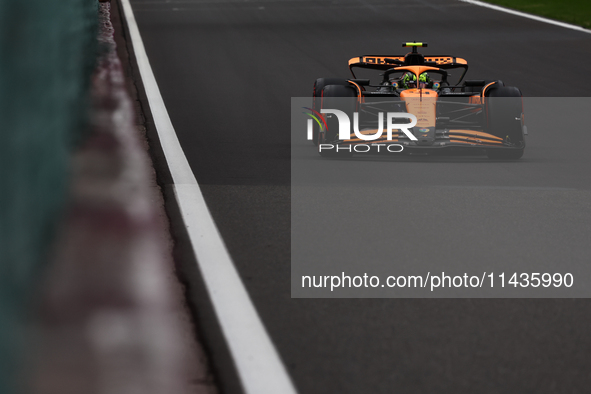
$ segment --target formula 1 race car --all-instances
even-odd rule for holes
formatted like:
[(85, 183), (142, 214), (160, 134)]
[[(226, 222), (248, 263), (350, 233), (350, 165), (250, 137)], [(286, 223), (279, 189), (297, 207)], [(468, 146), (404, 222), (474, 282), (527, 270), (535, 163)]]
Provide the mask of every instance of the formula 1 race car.
[[(402, 47), (411, 47), (412, 51), (403, 56), (373, 55), (356, 57), (349, 60), (349, 67), (354, 79), (326, 78), (317, 79), (314, 85), (313, 109), (317, 116), (323, 116), (322, 122), (314, 124), (312, 138), (323, 157), (350, 156), (355, 152), (385, 152), (389, 145), (397, 145), (397, 152), (430, 154), (442, 151), (469, 151), (486, 155), (492, 159), (518, 160), (523, 155), (527, 130), (524, 124), (522, 94), (518, 88), (506, 86), (499, 80), (463, 80), (469, 67), (465, 59), (451, 56), (425, 56), (417, 51), (419, 47), (426, 47), (427, 43), (407, 42)], [(379, 72), (380, 81), (372, 83), (371, 79), (363, 79), (356, 77), (354, 70), (358, 72)]]

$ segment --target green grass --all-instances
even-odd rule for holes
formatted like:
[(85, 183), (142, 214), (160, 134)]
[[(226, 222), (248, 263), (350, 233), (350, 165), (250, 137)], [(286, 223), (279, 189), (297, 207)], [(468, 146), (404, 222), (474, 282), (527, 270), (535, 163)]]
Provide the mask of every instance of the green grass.
[(486, 2), (544, 17), (569, 23), (591, 29), (591, 0), (485, 0)]

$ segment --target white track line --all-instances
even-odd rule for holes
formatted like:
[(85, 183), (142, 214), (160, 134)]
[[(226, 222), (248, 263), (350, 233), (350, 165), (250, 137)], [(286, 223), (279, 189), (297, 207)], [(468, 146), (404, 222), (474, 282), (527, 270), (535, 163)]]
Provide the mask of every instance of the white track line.
[(161, 144), (172, 175), (174, 192), (202, 275), (223, 333), (229, 348), (245, 393), (250, 394), (295, 394), (296, 390), (250, 299), (207, 207), (197, 182), (181, 147), (166, 109), (150, 65), (129, 0), (121, 0), (140, 72)]
[(526, 18), (558, 26), (569, 29), (591, 34), (591, 30), (578, 26), (534, 15), (518, 11), (487, 3), (476, 0), (458, 0), (463, 2), (479, 6), (489, 8), (494, 10), (503, 12)]

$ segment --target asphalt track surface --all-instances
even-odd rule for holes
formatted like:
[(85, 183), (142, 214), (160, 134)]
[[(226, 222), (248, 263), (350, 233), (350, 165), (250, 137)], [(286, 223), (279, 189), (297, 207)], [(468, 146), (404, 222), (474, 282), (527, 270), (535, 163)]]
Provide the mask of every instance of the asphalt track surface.
[[(290, 98), (310, 96), (313, 81), (318, 77), (347, 76), (346, 62), (351, 56), (376, 53), (402, 53), (401, 40), (423, 40), (430, 43), (427, 54), (454, 54), (469, 60), (472, 78), (502, 79), (508, 84), (519, 86), (526, 96), (588, 97), (589, 83), (576, 75), (588, 75), (591, 62), (591, 35), (564, 29), (451, 0), (404, 1), (198, 1), (132, 0), (132, 4), (149, 57), (175, 129), (213, 215), (244, 282), (300, 393), (532, 392), (585, 393), (591, 386), (591, 339), (587, 330), (591, 322), (591, 303), (586, 299), (440, 299), (291, 299), (290, 290)], [(582, 218), (590, 217), (583, 201), (591, 187), (591, 159), (585, 147), (591, 142), (586, 134), (577, 134), (578, 144), (552, 144), (550, 135), (536, 137), (532, 130), (524, 158), (518, 163), (481, 164), (476, 161), (402, 162), (414, 175), (399, 179), (401, 189), (432, 183), (511, 193), (511, 188), (561, 187), (565, 196), (576, 201)], [(457, 229), (472, 225), (470, 216), (440, 215), (435, 227), (452, 222)], [(589, 221), (579, 219), (565, 229), (574, 235), (589, 234)], [(542, 213), (537, 220), (530, 216), (531, 227), (552, 229), (549, 219)], [(499, 230), (507, 225), (505, 217), (487, 217), (487, 225)], [(464, 199), (467, 210), (476, 211), (484, 204), (478, 199)], [(515, 199), (514, 211), (528, 209), (528, 199)], [(528, 248), (542, 248), (548, 237), (538, 242), (528, 236)], [(490, 232), (491, 243), (503, 242), (502, 231)], [(456, 198), (455, 194), (439, 193), (439, 199)], [(441, 255), (442, 265), (455, 256)], [(443, 163), (445, 171), (435, 169)], [(550, 253), (549, 259), (561, 258)]]

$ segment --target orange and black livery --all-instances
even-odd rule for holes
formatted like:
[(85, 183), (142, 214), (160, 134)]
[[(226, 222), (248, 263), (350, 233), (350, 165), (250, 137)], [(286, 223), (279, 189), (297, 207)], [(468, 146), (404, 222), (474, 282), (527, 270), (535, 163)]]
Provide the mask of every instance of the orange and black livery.
[[(500, 80), (465, 79), (468, 69), (468, 63), (464, 58), (447, 55), (424, 55), (417, 50), (428, 46), (425, 42), (405, 42), (402, 46), (412, 49), (404, 55), (365, 55), (351, 58), (348, 63), (352, 78), (320, 78), (315, 81), (313, 95), (313, 108), (318, 112), (329, 108), (338, 109), (348, 114), (357, 133), (350, 132), (350, 139), (339, 139), (337, 119), (327, 114), (327, 129), (314, 129), (314, 143), (318, 145), (329, 143), (343, 147), (368, 143), (360, 138), (384, 128), (384, 117), (378, 114), (391, 112), (413, 114), (416, 118), (416, 124), (412, 129), (413, 139), (398, 130), (394, 130), (389, 140), (384, 132), (381, 138), (371, 142), (383, 144), (394, 143), (403, 146), (406, 153), (421, 153), (432, 154), (443, 151), (470, 151), (487, 155), (491, 159), (519, 159), (524, 154), (526, 129), (524, 119), (521, 91), (517, 87), (507, 86)], [(353, 150), (342, 149), (339, 151), (352, 153)]]

